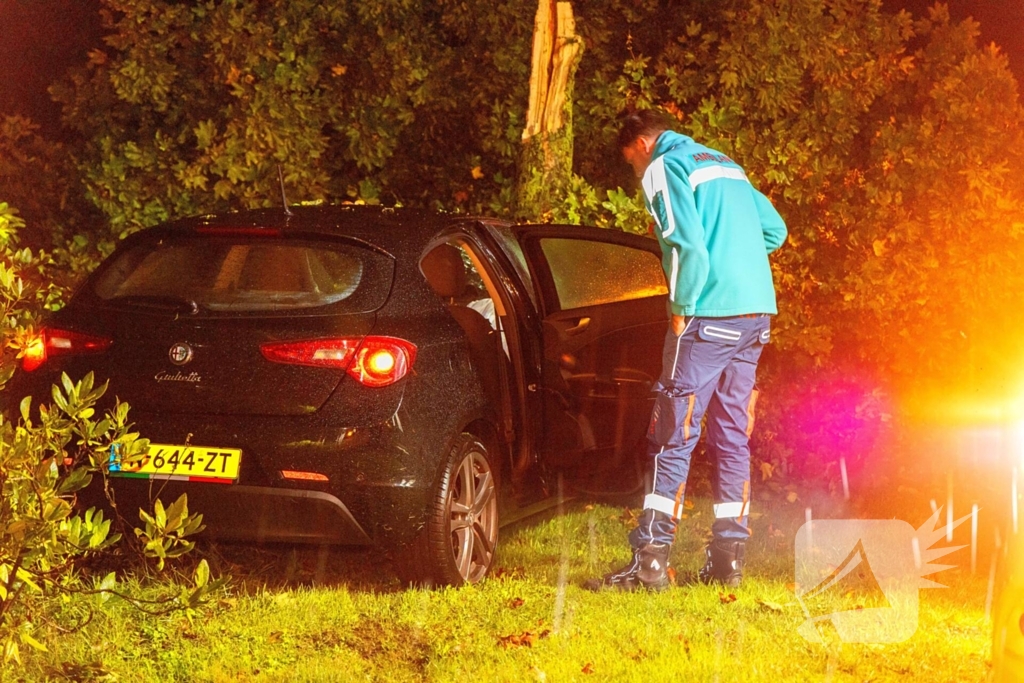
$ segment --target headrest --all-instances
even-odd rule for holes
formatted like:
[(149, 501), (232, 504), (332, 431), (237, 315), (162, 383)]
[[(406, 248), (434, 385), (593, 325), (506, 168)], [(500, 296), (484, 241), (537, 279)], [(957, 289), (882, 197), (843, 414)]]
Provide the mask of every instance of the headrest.
[(466, 290), (467, 278), (461, 250), (449, 244), (441, 244), (430, 251), (420, 262), (420, 268), (428, 283), (438, 295), (447, 298), (459, 297)]

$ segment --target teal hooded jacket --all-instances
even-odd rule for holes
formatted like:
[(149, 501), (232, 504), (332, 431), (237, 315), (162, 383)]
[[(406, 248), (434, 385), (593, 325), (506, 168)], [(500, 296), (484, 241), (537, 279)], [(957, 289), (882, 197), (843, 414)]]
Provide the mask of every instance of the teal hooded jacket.
[(727, 156), (695, 142), (692, 138), (668, 130), (659, 136), (642, 182), (647, 208), (656, 221), (655, 231), (663, 254), (663, 265), (668, 283), (672, 314), (684, 316), (721, 317), (760, 313), (777, 314), (776, 299), (768, 255), (784, 243), (787, 235), (785, 222), (769, 200), (752, 186), (742, 168)]

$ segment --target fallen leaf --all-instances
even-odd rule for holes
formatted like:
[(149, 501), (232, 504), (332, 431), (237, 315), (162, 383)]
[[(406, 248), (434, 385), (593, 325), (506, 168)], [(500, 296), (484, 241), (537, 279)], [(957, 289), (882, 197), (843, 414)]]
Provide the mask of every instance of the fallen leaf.
[(519, 634), (510, 634), (505, 636), (499, 637), (499, 645), (506, 647), (532, 647), (535, 641), (542, 638), (546, 638), (551, 631), (545, 630), (539, 634), (529, 631), (525, 631)]
[(789, 492), (786, 497), (786, 499), (789, 503), (793, 503), (797, 501), (799, 497), (797, 493), (795, 492)]
[(517, 597), (512, 599), (509, 603), (509, 608), (514, 609), (518, 608), (524, 605), (525, 603), (524, 599), (520, 597)]
[(719, 593), (720, 602), (723, 604), (729, 604), (735, 602), (738, 598), (733, 594), (731, 593), (727, 595), (723, 593)]
[(591, 674), (595, 672), (593, 668), (592, 663), (588, 662), (582, 667), (581, 672), (585, 674)]
[(594, 505), (590, 504), (589, 504), (584, 507), (585, 512), (586, 511), (590, 511), (594, 510)]
[(774, 612), (783, 612), (783, 609), (782, 605), (772, 601), (761, 599), (760, 598), (756, 600), (757, 604), (764, 608)]
[(676, 581), (677, 573), (675, 569), (669, 566), (666, 571), (669, 582), (673, 585), (676, 585)]
[(480, 166), (476, 166), (471, 169), (471, 173), (472, 177), (476, 180), (483, 179), (484, 175)]
[(688, 500), (684, 500), (683, 507), (687, 510), (691, 510), (694, 508), (694, 504), (692, 500), (686, 499)]
[(340, 64), (336, 64), (331, 67), (331, 72), (334, 77), (338, 77), (344, 75), (347, 71), (347, 66)]
[(519, 647), (524, 644), (523, 635), (519, 634), (511, 634), (499, 637), (499, 645), (506, 647)]
[(283, 633), (282, 631), (274, 631), (269, 634), (268, 638), (268, 642), (273, 643), (279, 643), (282, 641)]
[(797, 587), (797, 583), (791, 582), (785, 585), (786, 589), (795, 592)]
[(762, 478), (762, 481), (769, 479), (773, 476), (774, 467), (771, 463), (763, 462), (760, 465), (760, 470)]
[(622, 515), (619, 517), (619, 521), (624, 525), (630, 528), (636, 527), (638, 523), (638, 519), (637, 515), (634, 511), (627, 507), (623, 511)]

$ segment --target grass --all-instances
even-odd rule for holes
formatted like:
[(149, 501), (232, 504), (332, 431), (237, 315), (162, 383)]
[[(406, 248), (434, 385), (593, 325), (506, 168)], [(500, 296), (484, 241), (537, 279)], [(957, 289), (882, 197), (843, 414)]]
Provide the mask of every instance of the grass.
[[(808, 643), (796, 632), (804, 617), (793, 593), (792, 540), (802, 519), (802, 508), (784, 504), (755, 520), (746, 582), (730, 592), (707, 586), (675, 587), (661, 594), (588, 593), (578, 584), (626, 559), (625, 535), (631, 516), (609, 506), (571, 506), (566, 514), (504, 531), (496, 576), (478, 586), (440, 590), (404, 590), (378, 567), (368, 566), (372, 555), (332, 551), (213, 549), (215, 563), (237, 576), (234, 594), (189, 620), (185, 616), (145, 617), (123, 603), (111, 605), (77, 634), (42, 633), (51, 651), (30, 653), (22, 667), (0, 668), (0, 680), (91, 680), (108, 673), (119, 681), (558, 681), (902, 681), (911, 674), (915, 682), (984, 681), (988, 671), (991, 625), (985, 614), (986, 578), (955, 570), (932, 577), (952, 587), (921, 592), (919, 629), (908, 641), (888, 645), (844, 644), (827, 632), (824, 645)], [(700, 499), (680, 526), (673, 557), (680, 581), (697, 572), (711, 503)]]

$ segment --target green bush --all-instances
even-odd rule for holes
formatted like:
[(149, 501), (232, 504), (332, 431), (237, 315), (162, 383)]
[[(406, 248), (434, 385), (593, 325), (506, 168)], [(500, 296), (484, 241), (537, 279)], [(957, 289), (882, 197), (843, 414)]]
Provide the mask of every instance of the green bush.
[[(0, 415), (0, 640), (4, 661), (20, 661), (20, 646), (46, 649), (46, 644), (35, 637), (38, 621), (81, 623), (113, 593), (142, 607), (140, 600), (118, 590), (115, 574), (110, 572), (100, 582), (89, 585), (78, 569), (79, 562), (111, 550), (122, 538), (100, 509), (81, 510), (76, 495), (98, 476), (106, 478), (112, 453), (118, 453), (121, 463), (137, 462), (146, 452), (149, 442), (131, 429), (128, 405), (119, 401), (100, 417), (95, 407), (107, 390), (107, 383), (97, 384), (91, 372), (76, 383), (63, 373), (60, 387), (52, 387), (52, 403), (33, 406), (33, 397), (22, 398), (17, 415)], [(17, 230), (24, 224), (14, 209), (0, 202), (0, 302), (4, 353), (0, 359), (0, 391), (10, 378), (17, 360), (33, 337), (33, 327), (42, 311), (59, 305), (64, 291), (46, 276), (54, 261), (16, 245)], [(186, 554), (194, 545), (190, 537), (202, 530), (202, 516), (189, 511), (185, 494), (167, 508), (157, 499), (151, 513), (139, 510), (142, 527), (134, 529), (144, 556), (155, 560), (158, 571), (164, 568), (166, 559)], [(212, 592), (224, 587), (226, 579), (211, 581), (205, 560), (199, 563), (190, 586), (178, 588), (158, 600), (145, 600), (147, 610), (195, 609)], [(38, 284), (22, 277), (23, 273), (39, 276)]]

